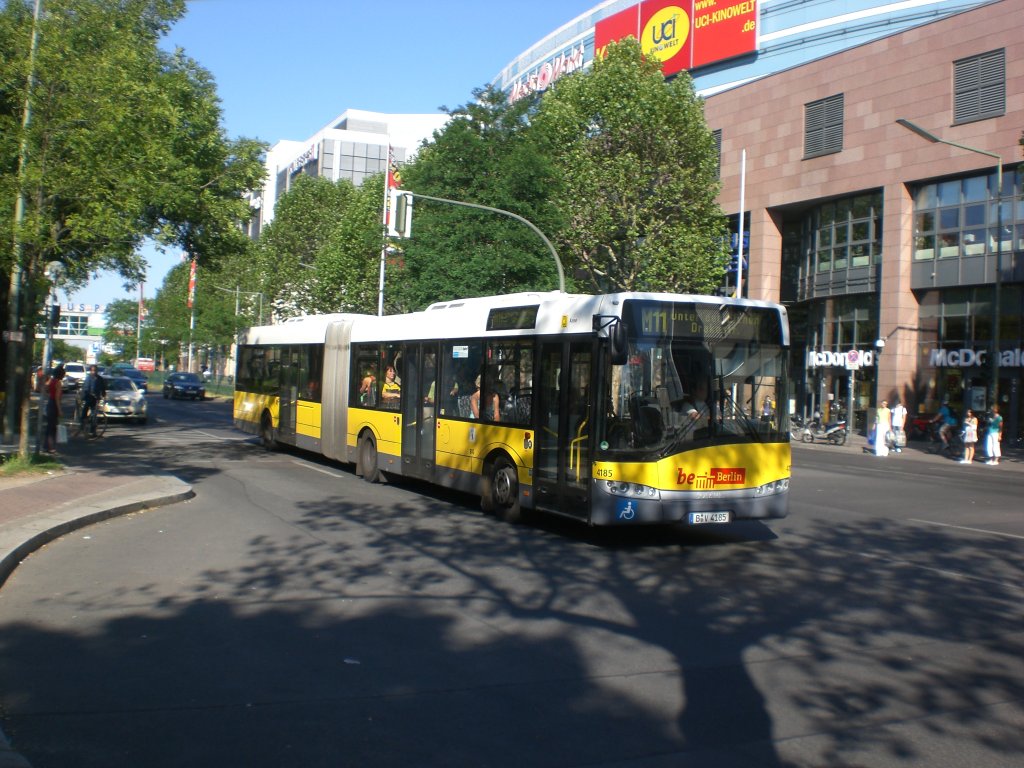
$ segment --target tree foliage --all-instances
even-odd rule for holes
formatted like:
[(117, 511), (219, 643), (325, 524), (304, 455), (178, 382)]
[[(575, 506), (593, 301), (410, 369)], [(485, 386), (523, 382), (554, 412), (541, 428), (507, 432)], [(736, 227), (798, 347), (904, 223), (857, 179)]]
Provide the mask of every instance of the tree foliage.
[(256, 250), (256, 262), (261, 275), (260, 290), (269, 297), (277, 315), (284, 317), (317, 312), (376, 312), (379, 256), (382, 244), (381, 209), (383, 202), (383, 175), (368, 178), (358, 189), (346, 179), (337, 182), (301, 175), (277, 203), (274, 219), (262, 232)]
[(542, 141), (560, 183), (557, 199), (566, 221), (559, 237), (569, 261), (588, 277), (593, 289), (654, 290), (707, 293), (720, 284), (726, 257), (724, 217), (718, 205), (717, 152), (704, 120), (702, 106), (686, 73), (666, 83), (657, 62), (643, 60), (638, 42), (630, 39), (609, 46), (606, 59), (595, 61), (592, 71), (561, 78), (541, 101), (531, 125)]
[[(550, 237), (559, 228), (560, 216), (552, 196), (554, 171), (529, 130), (527, 100), (510, 105), (502, 92), (489, 87), (475, 90), (473, 102), (448, 111), (452, 119), (402, 172), (402, 188), (422, 194), (506, 209), (531, 221)], [(538, 236), (522, 223), (498, 214), (428, 201), (416, 201), (412, 239), (400, 244), (405, 254), (391, 274), (386, 295), (392, 297), (391, 308), (407, 311), (422, 308), (432, 302), (453, 298), (558, 288), (557, 271), (550, 253)]]
[[(5, 276), (21, 274), (22, 280), (5, 279), (1, 295), (6, 305), (17, 290), (20, 300), (15, 312), (23, 326), (30, 326), (45, 288), (43, 269), (47, 261), (60, 260), (66, 268), (63, 287), (74, 291), (100, 270), (113, 270), (131, 284), (141, 281), (145, 264), (137, 248), (147, 236), (182, 249), (209, 265), (246, 247), (238, 224), (251, 213), (244, 192), (259, 186), (263, 173), (261, 143), (246, 139), (228, 140), (220, 125), (220, 107), (211, 75), (179, 50), (170, 55), (158, 47), (159, 40), (184, 13), (184, 0), (48, 0), (36, 25), (28, 0), (7, 0), (0, 13), (0, 197), (24, 200), (24, 213), (18, 230), (12, 206), (0, 206), (0, 241), (19, 246), (0, 250), (0, 265)], [(34, 59), (30, 59), (34, 27), (38, 33)], [(32, 117), (23, 131), (26, 104)]]
[(103, 339), (106, 344), (112, 344), (125, 349), (130, 348), (134, 351), (134, 344), (128, 344), (127, 340), (135, 341), (139, 327), (139, 306), (137, 301), (126, 299), (120, 299), (110, 302), (107, 306), (105, 312), (105, 324)]

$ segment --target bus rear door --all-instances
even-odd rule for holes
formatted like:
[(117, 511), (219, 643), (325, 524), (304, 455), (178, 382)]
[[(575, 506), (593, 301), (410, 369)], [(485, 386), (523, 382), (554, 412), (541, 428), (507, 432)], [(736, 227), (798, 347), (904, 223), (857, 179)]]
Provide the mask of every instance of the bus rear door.
[(279, 413), (278, 440), (290, 445), (294, 445), (296, 441), (296, 411), (298, 390), (297, 385), (299, 366), (299, 352), (293, 347), (284, 347), (281, 351), (280, 364)]
[(434, 401), (437, 364), (437, 343), (407, 344), (404, 351), (401, 409), (402, 415), (402, 471), (404, 475), (425, 479), (433, 479), (435, 456), (436, 426)]

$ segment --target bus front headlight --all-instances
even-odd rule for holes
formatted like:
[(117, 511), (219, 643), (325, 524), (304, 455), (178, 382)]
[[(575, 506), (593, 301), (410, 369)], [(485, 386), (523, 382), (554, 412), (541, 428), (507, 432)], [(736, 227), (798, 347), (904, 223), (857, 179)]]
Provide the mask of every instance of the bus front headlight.
[(632, 483), (621, 481), (606, 481), (606, 489), (611, 495), (636, 498), (658, 498), (659, 494), (658, 490), (652, 487), (636, 483)]
[(771, 482), (757, 487), (756, 492), (756, 496), (762, 496), (775, 495), (787, 491), (789, 486), (789, 478), (785, 478), (780, 480)]

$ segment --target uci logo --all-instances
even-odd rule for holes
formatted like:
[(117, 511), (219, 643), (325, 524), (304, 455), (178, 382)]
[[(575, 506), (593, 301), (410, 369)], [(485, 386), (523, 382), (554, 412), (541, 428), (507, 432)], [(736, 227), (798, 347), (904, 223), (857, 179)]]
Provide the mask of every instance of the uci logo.
[(648, 21), (643, 31), (641, 43), (644, 55), (660, 62), (668, 61), (681, 51), (688, 38), (690, 29), (690, 21), (688, 15), (679, 6), (669, 6), (655, 13)]

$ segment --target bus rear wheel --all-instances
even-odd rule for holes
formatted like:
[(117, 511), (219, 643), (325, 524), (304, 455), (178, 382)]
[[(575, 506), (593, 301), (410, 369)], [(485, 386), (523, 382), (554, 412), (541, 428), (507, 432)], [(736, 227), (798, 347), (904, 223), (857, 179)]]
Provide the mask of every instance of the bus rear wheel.
[(518, 473), (516, 466), (507, 456), (499, 456), (491, 465), (485, 479), (484, 492), (482, 496), (482, 508), (489, 513), (494, 513), (497, 517), (511, 523), (518, 523), (523, 521), (524, 517), (519, 498)]
[(266, 450), (270, 451), (276, 449), (276, 442), (271, 417), (269, 413), (264, 413), (261, 419), (260, 430), (260, 439), (261, 443)]
[(370, 435), (366, 435), (360, 440), (359, 453), (359, 464), (363, 479), (371, 483), (379, 482), (380, 478), (380, 471), (377, 464), (377, 458), (378, 454), (374, 438)]

